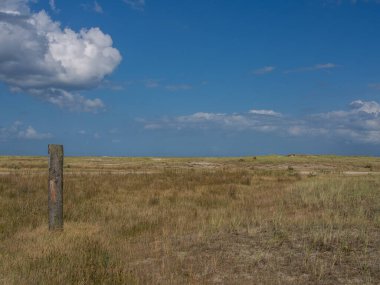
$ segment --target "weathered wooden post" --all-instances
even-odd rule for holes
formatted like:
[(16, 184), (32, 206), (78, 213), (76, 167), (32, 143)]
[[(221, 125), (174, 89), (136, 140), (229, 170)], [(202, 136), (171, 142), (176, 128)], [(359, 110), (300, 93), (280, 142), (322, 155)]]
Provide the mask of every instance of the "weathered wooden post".
[(62, 145), (48, 145), (49, 161), (48, 193), (49, 224), (49, 230), (63, 230), (63, 158), (64, 154)]

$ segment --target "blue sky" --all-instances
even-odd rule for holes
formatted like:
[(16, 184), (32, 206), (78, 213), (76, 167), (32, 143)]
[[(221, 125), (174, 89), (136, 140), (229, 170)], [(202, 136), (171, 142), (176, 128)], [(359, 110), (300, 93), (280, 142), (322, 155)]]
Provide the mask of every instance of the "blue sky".
[(165, 156), (230, 156), (299, 153), (353, 155), (380, 155), (380, 0), (316, 0), (294, 1), (202, 0), (196, 1), (154, 0), (73, 1), (53, 0), (0, 0), (0, 155), (46, 155), (48, 143), (64, 144), (66, 155)]

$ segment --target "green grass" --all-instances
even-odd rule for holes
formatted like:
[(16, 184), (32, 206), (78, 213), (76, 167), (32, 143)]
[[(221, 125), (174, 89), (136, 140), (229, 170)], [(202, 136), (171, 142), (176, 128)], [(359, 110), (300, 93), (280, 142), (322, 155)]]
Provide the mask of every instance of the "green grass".
[[(319, 156), (271, 156), (267, 157), (219, 158), (65, 158), (64, 187), (64, 232), (49, 232), (47, 225), (47, 159), (39, 157), (0, 157), (0, 284), (380, 284), (380, 190), (380, 158)], [(367, 172), (363, 176), (356, 172)], [(349, 175), (345, 171), (355, 172)]]

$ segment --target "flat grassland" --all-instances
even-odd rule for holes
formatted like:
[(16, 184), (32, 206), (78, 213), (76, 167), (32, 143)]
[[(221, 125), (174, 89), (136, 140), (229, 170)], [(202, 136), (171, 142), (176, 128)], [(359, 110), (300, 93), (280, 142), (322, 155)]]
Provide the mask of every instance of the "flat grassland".
[(361, 157), (311, 156), (266, 156), (234, 158), (144, 158), (66, 157), (64, 165), (64, 232), (49, 232), (47, 228), (47, 157), (0, 157), (0, 284), (380, 284), (380, 158)]

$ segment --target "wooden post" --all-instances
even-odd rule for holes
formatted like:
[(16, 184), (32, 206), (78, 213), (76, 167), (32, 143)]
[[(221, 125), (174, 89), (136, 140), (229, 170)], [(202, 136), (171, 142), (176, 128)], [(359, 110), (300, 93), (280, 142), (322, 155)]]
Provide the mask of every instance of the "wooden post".
[(48, 193), (49, 224), (49, 230), (63, 230), (63, 160), (64, 154), (62, 145), (48, 145), (49, 161)]

